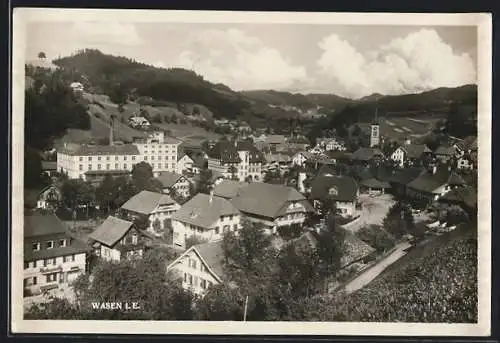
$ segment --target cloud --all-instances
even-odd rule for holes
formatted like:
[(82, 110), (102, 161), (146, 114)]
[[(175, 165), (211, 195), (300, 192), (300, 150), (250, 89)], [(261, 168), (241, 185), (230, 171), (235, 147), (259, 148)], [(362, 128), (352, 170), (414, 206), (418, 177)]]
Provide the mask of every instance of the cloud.
[(174, 63), (176, 66), (194, 70), (212, 82), (223, 83), (236, 90), (251, 89), (277, 89), (289, 87), (299, 80), (307, 80), (307, 73), (305, 67), (294, 65), (287, 57), (282, 55), (279, 50), (265, 45), (260, 39), (249, 35), (239, 29), (230, 29), (224, 30), (210, 29), (193, 33), (185, 43), (182, 52)]
[(85, 44), (89, 47), (107, 45), (111, 43), (123, 46), (136, 46), (142, 44), (142, 39), (138, 34), (136, 28), (133, 24), (114, 22), (99, 22), (78, 22), (73, 25), (72, 30), (73, 35), (80, 43)]
[(476, 74), (475, 65), (471, 57), (465, 53), (459, 54), (453, 51), (450, 45), (446, 44), (434, 30), (423, 29), (412, 33), (403, 38), (398, 38), (391, 41), (377, 50), (361, 53), (347, 41), (334, 34), (327, 36), (318, 43), (322, 53), (317, 62), (320, 74), (324, 81), (328, 83), (334, 92), (340, 95), (357, 98), (374, 93), (390, 94), (413, 93), (440, 87), (453, 87), (476, 82)]

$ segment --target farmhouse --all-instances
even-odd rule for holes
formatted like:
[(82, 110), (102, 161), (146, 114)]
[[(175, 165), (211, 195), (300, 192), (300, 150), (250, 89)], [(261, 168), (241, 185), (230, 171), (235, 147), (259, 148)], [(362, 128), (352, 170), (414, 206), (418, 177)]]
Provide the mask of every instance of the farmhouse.
[(179, 174), (183, 174), (185, 173), (192, 174), (193, 172), (194, 161), (189, 155), (185, 154), (184, 154), (177, 160), (177, 168), (176, 172)]
[(37, 293), (61, 287), (66, 287), (80, 275), (86, 271), (86, 257), (91, 249), (86, 245), (71, 237), (63, 224), (54, 214), (46, 215), (37, 214), (24, 217), (24, 289), (29, 292), (33, 293)]
[(131, 198), (121, 206), (120, 210), (127, 219), (133, 221), (142, 218), (147, 219), (148, 226), (145, 229), (157, 236), (160, 236), (164, 234), (166, 230), (171, 228), (171, 220), (172, 216), (181, 206), (169, 196), (165, 194), (147, 191), (142, 191)]
[(352, 178), (348, 176), (337, 176), (328, 173), (319, 175), (311, 182), (311, 191), (310, 198), (313, 202), (315, 209), (319, 210), (326, 202), (331, 201), (335, 203), (337, 210), (342, 216), (349, 217), (354, 216), (356, 212), (357, 199), (359, 195), (359, 187), (356, 181)]
[(464, 180), (458, 175), (445, 166), (442, 165), (438, 167), (436, 165), (432, 170), (422, 174), (408, 184), (407, 189), (407, 195), (417, 198), (430, 200), (433, 201), (437, 200), (454, 188), (464, 186), (465, 184)]
[(229, 231), (238, 231), (240, 227), (240, 212), (232, 203), (225, 199), (216, 196), (199, 193), (197, 195), (184, 204), (172, 217), (173, 239), (174, 244), (181, 247), (185, 247), (186, 239), (192, 236), (196, 236), (209, 241), (215, 241), (221, 239), (224, 232)]
[(249, 183), (232, 180), (223, 180), (214, 187), (214, 195), (225, 199), (230, 200), (239, 195), (241, 191), (244, 187), (248, 186)]
[(327, 151), (345, 151), (346, 149), (343, 143), (339, 141), (335, 138), (317, 138), (316, 143), (316, 147), (318, 147)]
[(375, 163), (379, 163), (384, 157), (384, 155), (379, 149), (375, 148), (360, 148), (354, 152), (351, 156), (351, 160), (355, 162), (356, 163), (366, 164)]
[(477, 214), (477, 190), (471, 187), (464, 187), (462, 188), (456, 188), (452, 190), (439, 199), (440, 202), (457, 205), (461, 206), (473, 219)]
[(406, 144), (397, 148), (391, 155), (391, 159), (400, 167), (411, 165), (413, 165), (424, 158), (427, 155), (431, 154), (432, 152), (426, 145), (420, 144)]
[(50, 185), (46, 187), (38, 194), (36, 207), (42, 209), (56, 209), (57, 206), (62, 199), (62, 195), (60, 189), (54, 185)]
[(426, 172), (424, 168), (416, 167), (409, 167), (403, 169), (397, 170), (394, 174), (390, 176), (388, 180), (390, 184), (392, 189), (396, 195), (400, 195), (402, 196), (407, 194), (407, 187), (409, 183), (417, 178)]
[(456, 152), (455, 148), (452, 146), (443, 145), (443, 146), (438, 147), (434, 153), (435, 157), (442, 163), (445, 163), (455, 156)]
[(171, 194), (173, 192), (178, 195), (186, 198), (190, 196), (190, 186), (191, 184), (187, 177), (181, 174), (174, 173), (170, 172), (161, 172), (157, 178), (163, 186), (163, 192), (167, 194)]
[(46, 174), (47, 176), (52, 177), (57, 175), (57, 162), (55, 161), (43, 161), (41, 162), (42, 166), (42, 172)]
[(140, 233), (132, 222), (118, 218), (110, 215), (98, 228), (89, 235), (89, 239), (93, 242), (93, 246), (95, 250), (96, 255), (108, 261), (118, 261), (143, 255), (145, 240), (141, 237)]
[(265, 224), (269, 233), (276, 233), (278, 228), (298, 224), (303, 224), (308, 214), (314, 211), (314, 209), (304, 196), (294, 188), (281, 185), (264, 183), (251, 183), (245, 187), (242, 187), (237, 195), (231, 199), (231, 203), (248, 219), (253, 222)]
[(224, 256), (221, 241), (217, 241), (200, 244), (192, 246), (176, 259), (171, 264), (167, 266), (167, 271), (172, 271), (178, 275), (181, 279), (183, 288), (192, 290), (196, 294), (202, 296), (210, 286), (219, 284), (224, 282), (225, 277), (222, 263)]
[(475, 136), (468, 136), (454, 145), (455, 150), (456, 154), (460, 157), (466, 154), (470, 154), (471, 152), (476, 151), (477, 153), (477, 137)]
[(359, 183), (363, 191), (365, 191), (369, 194), (373, 195), (378, 194), (383, 194), (387, 191), (386, 190), (390, 188), (390, 186), (389, 182), (380, 180), (376, 178), (368, 178), (370, 179), (363, 180)]
[(292, 163), (297, 166), (304, 166), (306, 161), (310, 159), (315, 157), (316, 155), (310, 152), (308, 152), (302, 151), (295, 154), (292, 158)]

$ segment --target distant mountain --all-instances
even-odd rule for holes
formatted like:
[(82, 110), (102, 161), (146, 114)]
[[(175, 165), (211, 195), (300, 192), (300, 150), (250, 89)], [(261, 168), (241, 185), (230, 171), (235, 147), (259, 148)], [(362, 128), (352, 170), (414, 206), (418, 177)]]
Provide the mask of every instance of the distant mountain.
[(360, 99), (358, 100), (363, 102), (366, 101), (376, 101), (385, 96), (379, 93), (373, 93), (373, 94), (363, 97)]

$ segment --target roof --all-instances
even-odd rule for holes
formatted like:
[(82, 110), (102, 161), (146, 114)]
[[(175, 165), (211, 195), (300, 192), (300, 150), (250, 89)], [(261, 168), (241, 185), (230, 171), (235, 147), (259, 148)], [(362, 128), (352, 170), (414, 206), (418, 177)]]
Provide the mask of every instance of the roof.
[(144, 190), (139, 193), (135, 195), (122, 205), (121, 208), (122, 209), (148, 215), (152, 213), (157, 207), (161, 205), (174, 204), (176, 203), (171, 197), (165, 194), (159, 193)]
[(241, 160), (239, 156), (238, 152), (234, 143), (229, 141), (219, 141), (208, 151), (207, 155), (211, 158), (219, 159), (223, 162), (228, 163), (239, 163)]
[(65, 237), (70, 240), (65, 247), (60, 247), (56, 245), (51, 249), (42, 249), (34, 251), (31, 244), (35, 242), (34, 240), (25, 240), (24, 245), (24, 261), (34, 261), (42, 259), (52, 258), (76, 254), (89, 252), (92, 250), (91, 247), (80, 241), (66, 234)]
[(162, 184), (165, 188), (169, 188), (176, 184), (181, 178), (185, 178), (183, 175), (172, 172), (164, 171), (166, 172), (161, 172), (157, 178)]
[(286, 141), (286, 139), (284, 135), (267, 135), (265, 141), (269, 144), (284, 144)]
[(446, 184), (455, 185), (461, 185), (465, 184), (464, 180), (454, 172), (448, 170), (446, 166), (442, 166), (437, 168), (436, 173), (428, 172), (424, 173), (409, 183), (408, 187), (418, 191), (426, 192), (427, 193), (431, 193), (438, 188)]
[(130, 144), (116, 145), (96, 145), (74, 144), (67, 144), (67, 146), (61, 148), (58, 152), (64, 154), (75, 156), (82, 156), (105, 155), (139, 155), (138, 148), (134, 145)]
[(387, 182), (379, 180), (375, 178), (371, 178), (366, 180), (361, 181), (361, 183), (360, 184), (366, 187), (373, 188), (382, 188), (387, 189), (385, 188), (390, 188), (390, 184)]
[(235, 197), (239, 194), (240, 190), (248, 185), (248, 183), (233, 180), (229, 180), (225, 179), (220, 183), (215, 186), (214, 191), (214, 195), (228, 199), (231, 199)]
[[(335, 201), (347, 201), (351, 202), (356, 199), (359, 186), (353, 178), (348, 176), (334, 176), (328, 175), (320, 175), (313, 180), (311, 184), (311, 198), (317, 200), (325, 200), (329, 198)], [(330, 194), (330, 189), (334, 187), (337, 189), (337, 194)]]
[(446, 155), (451, 156), (455, 154), (455, 148), (454, 148), (451, 146), (439, 146), (435, 152), (436, 155)]
[(473, 150), (477, 149), (477, 137), (475, 136), (469, 136), (465, 138), (457, 143), (457, 147), (463, 151), (469, 150)]
[(403, 149), (406, 153), (408, 158), (419, 158), (425, 153), (429, 153), (432, 151), (424, 144), (407, 144), (409, 145), (404, 145), (399, 148)]
[(287, 163), (291, 161), (292, 159), (289, 155), (278, 153), (280, 154), (269, 154), (265, 156), (266, 161), (272, 163), (272, 162), (276, 162), (281, 163), (279, 162)]
[(38, 213), (30, 215), (24, 217), (24, 238), (42, 236), (65, 233), (67, 232), (66, 226), (62, 223), (58, 217), (53, 214), (42, 214)]
[(355, 151), (351, 156), (351, 158), (356, 160), (363, 161), (368, 161), (372, 159), (377, 156), (382, 157), (384, 156), (382, 152), (378, 149), (374, 148), (364, 148), (362, 147)]
[(462, 187), (458, 188), (455, 188), (443, 196), (439, 201), (445, 201), (462, 203), (471, 208), (477, 208), (477, 190), (471, 187)]
[(218, 220), (220, 216), (238, 215), (239, 213), (238, 209), (229, 201), (220, 197), (207, 195), (208, 194), (199, 193), (182, 206), (179, 210), (172, 215), (172, 220), (176, 220), (185, 223), (205, 228), (209, 228)]
[(240, 194), (232, 200), (232, 203), (241, 211), (246, 213), (253, 214), (269, 218), (275, 218), (284, 214), (285, 209), (285, 205), (292, 201), (298, 201), (305, 207), (307, 211), (312, 211), (312, 207), (303, 195), (294, 188), (281, 185), (265, 183), (251, 183), (240, 190)]
[(131, 171), (127, 170), (90, 170), (84, 173), (86, 175), (126, 175), (131, 174)]
[(193, 248), (207, 265), (211, 271), (217, 275), (220, 279), (224, 278), (223, 264), (224, 252), (222, 247), (221, 240), (213, 242), (210, 242), (194, 245)]
[(407, 168), (396, 171), (394, 175), (393, 175), (389, 178), (389, 182), (399, 184), (406, 185), (408, 184), (426, 171), (422, 168), (416, 167), (410, 167), (412, 168)]
[(250, 156), (249, 157), (249, 162), (252, 163), (265, 163), (265, 158), (261, 151), (249, 140), (242, 140), (244, 141), (239, 141), (237, 144), (237, 150), (240, 151), (249, 151)]
[(325, 151), (324, 153), (328, 158), (333, 159), (345, 159), (348, 157), (345, 152), (336, 150), (331, 150), (329, 151)]
[(181, 155), (179, 154), (177, 161), (179, 161), (183, 159), (183, 158), (187, 158), (192, 161), (194, 162), (194, 160), (186, 153), (185, 153)]
[(57, 170), (57, 162), (55, 161), (43, 161), (41, 162), (42, 166), (42, 170)]
[(89, 238), (110, 247), (114, 246), (119, 240), (123, 238), (128, 231), (133, 227), (133, 223), (113, 216), (109, 216), (98, 228), (89, 235)]

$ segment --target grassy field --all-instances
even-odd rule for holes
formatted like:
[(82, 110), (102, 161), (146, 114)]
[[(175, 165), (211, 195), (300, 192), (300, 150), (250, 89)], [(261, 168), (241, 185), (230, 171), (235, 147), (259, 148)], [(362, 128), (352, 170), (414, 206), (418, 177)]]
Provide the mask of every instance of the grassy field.
[(439, 118), (424, 118), (416, 119), (408, 117), (393, 117), (395, 118), (386, 119), (382, 120), (380, 129), (382, 135), (395, 139), (400, 139), (421, 137), (429, 133), (434, 127)]

